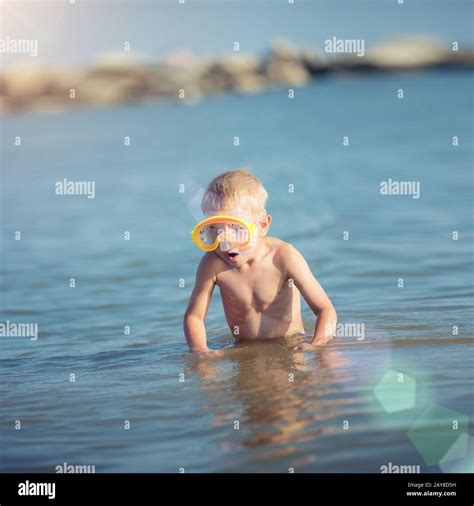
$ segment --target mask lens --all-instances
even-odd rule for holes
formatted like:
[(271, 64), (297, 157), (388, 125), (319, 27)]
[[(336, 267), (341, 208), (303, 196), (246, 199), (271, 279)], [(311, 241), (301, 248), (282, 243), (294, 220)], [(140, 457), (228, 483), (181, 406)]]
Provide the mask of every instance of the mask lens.
[(245, 244), (249, 242), (250, 236), (249, 229), (245, 226), (241, 224), (237, 223), (233, 223), (229, 225), (227, 230), (228, 236), (228, 240), (234, 244)]
[(197, 233), (199, 241), (206, 247), (212, 246), (216, 242), (219, 232), (217, 224), (211, 225), (205, 225), (199, 228)]
[(251, 233), (249, 227), (244, 224), (229, 219), (225, 221), (213, 223), (206, 223), (202, 225), (197, 229), (195, 237), (198, 243), (201, 247), (208, 248), (217, 247), (218, 242), (222, 241), (230, 244), (235, 247), (242, 247), (248, 244), (251, 239)]

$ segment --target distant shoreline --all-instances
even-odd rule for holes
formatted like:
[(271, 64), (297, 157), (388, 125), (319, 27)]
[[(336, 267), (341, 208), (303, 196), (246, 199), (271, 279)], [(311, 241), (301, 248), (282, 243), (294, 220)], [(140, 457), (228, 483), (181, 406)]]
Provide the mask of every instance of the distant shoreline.
[(105, 106), (118, 104), (168, 100), (200, 100), (207, 96), (231, 92), (254, 94), (270, 89), (288, 86), (290, 90), (304, 85), (323, 76), (340, 76), (352, 74), (366, 74), (437, 69), (445, 71), (474, 68), (474, 49), (462, 50), (454, 47), (447, 47), (431, 39), (420, 37), (413, 37), (396, 40), (365, 50), (364, 41), (354, 40), (326, 40), (325, 52), (332, 56), (322, 55), (311, 49), (301, 49), (286, 41), (275, 42), (266, 56), (261, 58), (236, 52), (233, 56), (214, 58), (193, 58), (156, 65), (141, 63), (133, 60), (124, 53), (124, 58), (98, 62), (84, 69), (62, 70), (32, 65), (9, 68), (0, 75), (0, 115), (18, 112), (67, 109), (80, 106)]

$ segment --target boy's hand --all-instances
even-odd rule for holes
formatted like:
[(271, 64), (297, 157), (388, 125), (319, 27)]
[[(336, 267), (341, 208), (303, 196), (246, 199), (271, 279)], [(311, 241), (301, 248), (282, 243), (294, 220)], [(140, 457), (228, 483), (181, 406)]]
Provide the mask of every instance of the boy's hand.
[(294, 351), (300, 352), (304, 352), (308, 351), (313, 352), (317, 351), (317, 346), (313, 345), (309, 343), (304, 342), (302, 343), (301, 343), (294, 348)]
[(313, 351), (313, 352), (318, 350), (318, 348), (328, 343), (332, 338), (331, 336), (326, 336), (324, 337), (316, 340), (311, 343), (302, 342), (293, 349), (296, 351), (302, 352), (309, 351)]

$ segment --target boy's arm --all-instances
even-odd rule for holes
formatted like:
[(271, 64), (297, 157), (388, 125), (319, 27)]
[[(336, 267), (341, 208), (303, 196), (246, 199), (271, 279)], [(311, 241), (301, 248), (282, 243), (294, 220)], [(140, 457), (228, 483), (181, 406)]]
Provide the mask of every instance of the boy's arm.
[(215, 275), (212, 268), (212, 258), (208, 252), (203, 256), (197, 269), (195, 285), (184, 316), (183, 326), (187, 342), (191, 350), (197, 352), (208, 351), (204, 322), (207, 311), (214, 288), (215, 284)]
[(324, 344), (331, 340), (337, 323), (337, 315), (332, 303), (327, 295), (312, 273), (306, 261), (299, 251), (292, 246), (285, 246), (284, 257), (284, 262), (290, 279), (293, 279), (294, 284), (299, 290), (307, 303), (317, 317), (317, 320), (311, 345), (305, 344), (299, 346), (299, 349), (310, 349), (315, 346)]

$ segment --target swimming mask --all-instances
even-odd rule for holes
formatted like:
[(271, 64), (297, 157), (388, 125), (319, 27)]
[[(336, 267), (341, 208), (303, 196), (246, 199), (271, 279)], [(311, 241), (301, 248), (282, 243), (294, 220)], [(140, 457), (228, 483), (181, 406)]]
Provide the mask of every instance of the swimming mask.
[(257, 233), (257, 226), (242, 219), (225, 215), (216, 215), (205, 219), (196, 225), (191, 233), (194, 243), (200, 248), (205, 251), (213, 251), (220, 245), (222, 250), (227, 250), (233, 247), (242, 248), (248, 246)]

